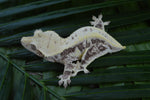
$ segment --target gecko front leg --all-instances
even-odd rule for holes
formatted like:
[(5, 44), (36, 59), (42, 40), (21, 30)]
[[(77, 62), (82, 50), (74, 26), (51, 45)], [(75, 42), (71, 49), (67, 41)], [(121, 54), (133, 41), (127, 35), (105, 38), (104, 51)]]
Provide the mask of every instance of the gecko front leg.
[(60, 80), (58, 83), (60, 84), (58, 85), (62, 85), (62, 83), (65, 88), (68, 86), (69, 83), (70, 85), (71, 81), (70, 79), (72, 75), (73, 67), (74, 67), (73, 64), (69, 63), (65, 63), (64, 71), (63, 74), (58, 77)]
[(76, 64), (75, 64), (71, 62), (70, 63), (66, 63), (65, 66), (63, 74), (57, 77), (60, 79), (59, 84), (60, 85), (62, 85), (63, 84), (65, 88), (69, 85), (68, 84), (72, 83), (71, 82), (70, 78), (76, 76), (78, 72), (82, 71), (81, 67), (79, 66), (81, 65), (79, 61), (78, 60)]

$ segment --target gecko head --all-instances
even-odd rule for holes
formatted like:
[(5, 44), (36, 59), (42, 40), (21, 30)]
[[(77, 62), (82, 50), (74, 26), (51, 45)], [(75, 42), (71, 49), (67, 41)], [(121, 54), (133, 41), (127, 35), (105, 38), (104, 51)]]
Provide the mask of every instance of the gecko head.
[(32, 52), (35, 52), (36, 50), (36, 49), (35, 45), (31, 44), (33, 36), (29, 36), (31, 37), (22, 37), (21, 42), (22, 45), (28, 50)]
[(34, 32), (34, 36), (22, 37), (21, 40), (21, 44), (28, 50), (38, 55), (39, 56), (43, 57), (43, 54), (38, 50), (37, 49), (36, 44), (34, 42), (35, 39), (40, 39), (37, 37), (42, 37), (43, 32), (41, 31), (43, 30), (37, 30)]
[(59, 47), (62, 45), (63, 42), (64, 44), (63, 40), (56, 32), (52, 31), (47, 31), (43, 32), (42, 30), (37, 30), (35, 31), (33, 36), (25, 37), (24, 36), (21, 40), (21, 44), (28, 50), (34, 53), (39, 56), (43, 57), (48, 56), (52, 56), (56, 54), (58, 53), (56, 52), (60, 52), (59, 50), (63, 49)]
[(40, 39), (45, 38), (45, 33), (40, 29), (37, 30), (36, 29), (33, 36), (23, 37), (22, 36), (21, 43), (27, 50), (28, 50), (32, 52), (36, 53), (37, 49), (37, 46), (41, 45), (39, 43), (41, 42)]
[(34, 36), (22, 37), (21, 42), (22, 45), (27, 49), (32, 52), (35, 52), (36, 51), (36, 47), (33, 43), (34, 38), (38, 39), (38, 37), (41, 37), (43, 32), (41, 31), (43, 30), (37, 30), (34, 32)]

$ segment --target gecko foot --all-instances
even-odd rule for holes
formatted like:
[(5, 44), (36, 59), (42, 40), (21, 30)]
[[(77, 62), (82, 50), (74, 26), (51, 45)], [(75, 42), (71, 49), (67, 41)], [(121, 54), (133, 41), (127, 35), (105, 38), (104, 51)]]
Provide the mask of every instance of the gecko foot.
[(66, 71), (63, 73), (64, 74), (57, 77), (61, 80), (58, 82), (59, 86), (63, 84), (64, 87), (66, 88), (68, 85), (69, 84), (71, 83), (70, 76), (71, 78), (72, 72), (70, 71)]
[(85, 68), (83, 69), (85, 70), (83, 70), (85, 74), (90, 73), (90, 71)]
[(87, 68), (82, 66), (83, 67), (81, 67), (85, 74), (91, 73), (90, 72)]
[(105, 25), (109, 25), (110, 21), (103, 22), (102, 19), (102, 18), (103, 17), (101, 13), (98, 17), (97, 19), (95, 16), (92, 17), (93, 21), (90, 21), (91, 25), (93, 25), (95, 27), (99, 28), (103, 30), (105, 30)]
[(59, 84), (60, 87), (63, 83), (63, 85), (65, 88), (69, 85), (68, 84), (72, 83), (71, 82), (70, 78), (66, 79), (61, 78), (63, 79), (59, 80), (58, 84)]

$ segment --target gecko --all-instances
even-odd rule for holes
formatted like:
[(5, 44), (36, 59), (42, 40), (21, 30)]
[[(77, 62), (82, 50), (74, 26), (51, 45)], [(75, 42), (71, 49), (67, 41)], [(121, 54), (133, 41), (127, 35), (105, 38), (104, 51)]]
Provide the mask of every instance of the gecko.
[(60, 63), (64, 65), (64, 70), (62, 75), (58, 76), (59, 80), (58, 84), (62, 86), (62, 83), (65, 88), (71, 83), (71, 77), (75, 77), (78, 73), (79, 72), (83, 71), (85, 73), (89, 73), (89, 71), (87, 68), (88, 65), (96, 59), (109, 53), (112, 53), (117, 52), (126, 48), (127, 47), (123, 46), (116, 40), (105, 31), (105, 26), (109, 24), (111, 22), (109, 21), (103, 22), (102, 19), (102, 15), (101, 13), (98, 17), (98, 18), (94, 16), (92, 17), (93, 21), (91, 21), (90, 20), (91, 26), (85, 26), (80, 28), (75, 31), (69, 36), (65, 38), (61, 37), (55, 32), (51, 30), (49, 31), (42, 31), (41, 29), (35, 30), (34, 35), (32, 36), (22, 37), (21, 40), (21, 44), (28, 50), (43, 58), (48, 61), (52, 62), (56, 62)]

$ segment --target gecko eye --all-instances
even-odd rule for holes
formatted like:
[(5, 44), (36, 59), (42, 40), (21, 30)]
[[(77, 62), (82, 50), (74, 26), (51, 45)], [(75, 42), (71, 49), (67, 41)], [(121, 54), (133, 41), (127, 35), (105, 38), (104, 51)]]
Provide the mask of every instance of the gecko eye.
[(38, 56), (43, 57), (45, 56), (42, 54), (43, 53), (38, 50), (37, 49), (35, 45), (34, 44), (30, 44), (31, 48), (35, 54), (36, 53)]

